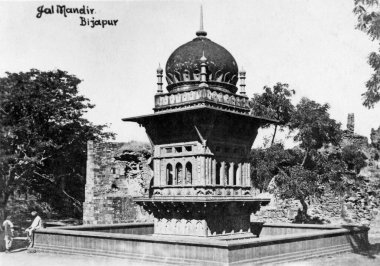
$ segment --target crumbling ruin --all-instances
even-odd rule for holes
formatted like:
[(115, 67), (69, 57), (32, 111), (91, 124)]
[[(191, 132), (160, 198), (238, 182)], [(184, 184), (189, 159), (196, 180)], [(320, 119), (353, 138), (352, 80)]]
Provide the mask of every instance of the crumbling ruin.
[(131, 221), (145, 221), (151, 219), (148, 214), (132, 201), (132, 197), (143, 195), (147, 187), (151, 177), (150, 169), (148, 165), (148, 159), (150, 155), (150, 146), (136, 142), (123, 143), (109, 142), (100, 142), (100, 143), (88, 141), (87, 168), (85, 194), (85, 201), (83, 205), (83, 224), (109, 224), (126, 222)]
[[(371, 225), (371, 232), (376, 231), (380, 232), (380, 193), (378, 187), (380, 184), (380, 126), (378, 130), (371, 129), (371, 143), (368, 143), (368, 138), (355, 133), (355, 122), (354, 113), (348, 114), (347, 125), (347, 129), (343, 131), (343, 137), (340, 149), (351, 144), (355, 146), (365, 155), (367, 166), (363, 167), (358, 176), (364, 179), (364, 185), (359, 187), (355, 185), (356, 173), (351, 174), (347, 173), (349, 179), (348, 186), (349, 193), (339, 198), (328, 193), (319, 198), (310, 199), (308, 212), (311, 217), (318, 217), (319, 222), (323, 222), (337, 224), (348, 224), (346, 223)], [(282, 222), (293, 222), (297, 214), (298, 209), (302, 208), (301, 204), (296, 200), (281, 200), (272, 195), (272, 200), (268, 207), (264, 207), (255, 215), (254, 219), (271, 223)]]

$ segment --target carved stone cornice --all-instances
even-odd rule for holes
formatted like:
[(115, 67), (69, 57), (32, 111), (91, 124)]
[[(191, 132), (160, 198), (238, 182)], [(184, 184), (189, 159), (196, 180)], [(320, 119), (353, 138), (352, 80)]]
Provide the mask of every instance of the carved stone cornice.
[(219, 108), (238, 112), (243, 113), (248, 113), (253, 105), (253, 102), (245, 96), (238, 95), (227, 92), (224, 92), (214, 88), (206, 87), (208, 88), (197, 88), (185, 91), (175, 93), (159, 94), (155, 95), (155, 106), (154, 111), (157, 112), (163, 111), (171, 109), (186, 108), (197, 105), (201, 104), (205, 104)]
[(154, 217), (159, 219), (163, 218), (170, 219), (174, 218), (187, 219), (205, 219), (208, 217), (221, 217), (235, 215), (244, 215), (254, 213), (260, 209), (261, 201), (227, 201), (215, 200), (211, 201), (201, 200), (196, 201), (172, 200), (148, 200), (140, 198), (141, 199), (133, 199), (137, 204), (141, 206), (149, 213), (154, 215)]

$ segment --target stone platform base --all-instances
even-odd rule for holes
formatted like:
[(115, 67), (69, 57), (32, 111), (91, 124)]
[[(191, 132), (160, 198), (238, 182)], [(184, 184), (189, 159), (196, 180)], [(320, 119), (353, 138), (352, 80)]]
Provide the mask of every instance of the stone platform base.
[(65, 227), (57, 229), (42, 229), (35, 232), (35, 249), (39, 252), (51, 252), (69, 254), (80, 254), (94, 256), (103, 256), (124, 258), (132, 262), (142, 262), (147, 265), (167, 264), (178, 265), (245, 265), (287, 262), (291, 261), (343, 252), (360, 250), (368, 247), (368, 228), (347, 226), (343, 227), (285, 224), (275, 225), (251, 224), (252, 232), (256, 233), (257, 238), (225, 239), (197, 237), (181, 237), (157, 236), (153, 235), (153, 224), (130, 224)]
[(145, 209), (149, 213), (153, 214), (154, 218), (154, 230), (156, 234), (181, 236), (183, 237), (192, 236), (205, 237), (220, 236), (239, 233), (250, 233), (250, 214), (255, 212), (260, 209), (260, 205), (265, 204), (270, 200), (259, 198), (230, 197), (221, 197), (217, 199), (205, 197), (182, 197), (177, 197), (167, 198), (163, 197), (157, 198), (135, 198), (134, 201)]

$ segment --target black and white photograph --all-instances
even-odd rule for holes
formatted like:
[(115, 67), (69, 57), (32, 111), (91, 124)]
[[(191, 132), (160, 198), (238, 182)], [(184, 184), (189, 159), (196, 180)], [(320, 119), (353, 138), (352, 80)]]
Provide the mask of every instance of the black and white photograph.
[(45, 266), (197, 265), (220, 266), (277, 265), (297, 266), (308, 265), (380, 265), (380, 0), (132, 0), (110, 1), (0, 1), (0, 266)]

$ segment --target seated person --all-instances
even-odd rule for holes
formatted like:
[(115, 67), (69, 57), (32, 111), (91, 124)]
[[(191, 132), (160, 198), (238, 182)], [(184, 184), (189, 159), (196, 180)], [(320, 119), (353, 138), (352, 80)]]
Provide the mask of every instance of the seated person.
[(38, 215), (36, 211), (34, 211), (30, 214), (34, 217), (35, 217), (30, 227), (29, 227), (24, 231), (26, 231), (28, 235), (28, 239), (30, 243), (29, 247), (33, 247), (34, 241), (33, 235), (35, 230), (42, 228), (42, 220), (40, 216)]

